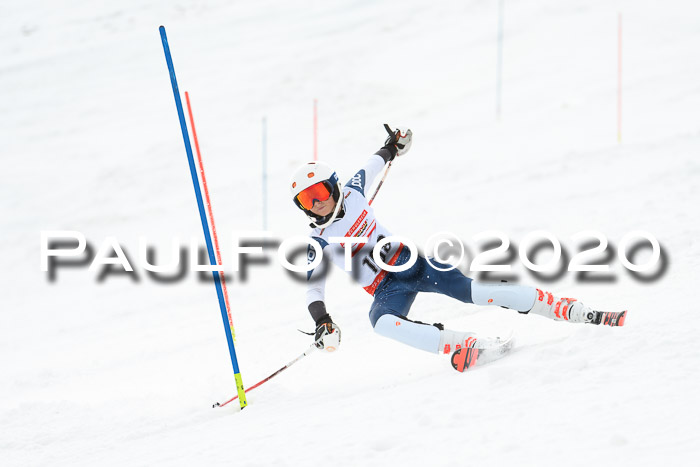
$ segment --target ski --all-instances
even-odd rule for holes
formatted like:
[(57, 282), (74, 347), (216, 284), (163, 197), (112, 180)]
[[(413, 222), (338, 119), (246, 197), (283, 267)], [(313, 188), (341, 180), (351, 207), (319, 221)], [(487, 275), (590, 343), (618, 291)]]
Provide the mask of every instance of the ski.
[(593, 319), (592, 323), (598, 325), (602, 324), (615, 327), (619, 326), (623, 326), (625, 321), (627, 310), (620, 312), (613, 312), (595, 311), (596, 315)]
[(497, 345), (486, 348), (478, 348), (474, 346), (475, 342), (470, 346), (458, 349), (451, 355), (451, 363), (453, 368), (459, 372), (463, 372), (477, 365), (482, 365), (499, 359), (507, 355), (514, 345), (512, 336)]

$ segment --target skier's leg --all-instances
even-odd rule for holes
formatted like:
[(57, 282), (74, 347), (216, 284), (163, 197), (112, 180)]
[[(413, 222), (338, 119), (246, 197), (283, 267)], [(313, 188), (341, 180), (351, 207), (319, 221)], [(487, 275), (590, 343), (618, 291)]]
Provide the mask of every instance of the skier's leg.
[(426, 292), (439, 293), (456, 299), (466, 303), (473, 303), (471, 293), (471, 285), (472, 279), (466, 276), (456, 268), (449, 265), (437, 262), (433, 259), (429, 262), (423, 256), (418, 256), (416, 263), (408, 270), (393, 274), (394, 280), (402, 282), (406, 288), (416, 292)]
[(531, 287), (504, 283), (497, 284), (481, 283), (474, 280), (471, 284), (471, 293), (474, 304), (481, 305), (494, 305), (516, 310), (522, 313), (527, 313), (533, 308), (537, 294), (536, 289)]
[[(418, 292), (432, 292), (444, 294), (467, 303), (472, 303), (470, 283), (473, 281), (456, 269), (445, 271), (437, 270), (429, 264), (424, 257), (419, 256), (415, 264), (406, 271), (390, 273), (377, 290), (370, 312), (370, 320), (376, 332), (381, 335), (428, 352), (448, 354), (459, 348), (470, 347), (487, 348), (500, 343), (499, 339), (479, 337), (472, 333), (447, 330), (441, 323), (432, 325), (410, 320), (406, 316)], [(407, 255), (402, 254), (396, 264), (406, 263)], [(450, 266), (435, 263), (440, 269), (448, 269)]]
[(434, 353), (441, 353), (448, 354), (457, 349), (470, 347), (487, 348), (499, 344), (501, 340), (477, 336), (476, 334), (465, 332), (460, 332), (444, 329), (443, 325), (436, 323), (432, 325), (416, 321), (412, 321), (405, 317), (387, 313), (380, 316), (374, 325), (374, 329), (378, 334), (418, 349)]
[(375, 294), (375, 299), (371, 307), (369, 316), (374, 329), (378, 334), (416, 348), (433, 353), (443, 353), (447, 354), (459, 348), (474, 346), (480, 348), (487, 348), (501, 341), (495, 339), (478, 337), (471, 333), (454, 331), (447, 329), (441, 324), (428, 324), (406, 318), (417, 293), (407, 288), (407, 282), (399, 281), (392, 275)]
[(451, 266), (439, 263), (434, 260), (428, 261), (420, 255), (414, 266), (407, 271), (395, 274), (398, 279), (404, 281), (408, 287), (417, 292), (431, 292), (444, 294), (464, 302), (480, 305), (494, 305), (516, 310), (521, 313), (533, 313), (556, 320), (564, 320), (575, 323), (582, 323), (599, 322), (597, 312), (572, 298), (561, 298), (555, 297), (550, 293), (531, 287), (504, 283), (496, 284), (479, 283), (465, 276), (456, 268), (446, 271)]
[(490, 284), (473, 281), (471, 285), (471, 295), (474, 303), (478, 305), (491, 305), (500, 306), (516, 310), (521, 313), (532, 313), (556, 320), (564, 320), (576, 323), (586, 323), (593, 322), (596, 316), (596, 312), (572, 298), (558, 298), (547, 292), (531, 287), (504, 283), (498, 284)]
[(380, 316), (374, 325), (374, 330), (378, 334), (418, 349), (434, 353), (438, 353), (441, 335), (441, 330), (436, 326), (423, 323), (414, 322), (403, 317), (387, 313)]
[(440, 339), (440, 329), (435, 326), (411, 321), (405, 318), (408, 313), (417, 293), (406, 289), (401, 283), (388, 278), (387, 283), (377, 291), (369, 313), (370, 321), (374, 329), (378, 334), (416, 348), (430, 352), (437, 353)]
[(369, 316), (373, 328), (381, 316), (388, 314), (403, 317), (407, 316), (417, 293), (406, 289), (402, 284), (395, 281), (388, 276), (375, 293), (373, 302), (370, 309)]

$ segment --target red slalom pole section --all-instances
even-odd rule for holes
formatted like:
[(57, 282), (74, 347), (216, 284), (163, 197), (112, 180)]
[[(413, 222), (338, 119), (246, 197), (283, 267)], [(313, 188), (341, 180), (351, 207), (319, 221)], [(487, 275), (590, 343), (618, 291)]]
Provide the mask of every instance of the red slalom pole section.
[[(211, 203), (207, 184), (199, 145), (196, 131), (188, 92), (185, 90), (185, 95), (188, 111), (198, 162), (199, 170), (204, 190), (208, 213), (211, 224), (217, 263), (221, 267), (222, 262)], [(228, 319), (233, 339), (235, 340), (235, 334), (232, 319), (224, 272), (220, 271), (221, 284), (223, 291)]]
[(317, 99), (314, 99), (313, 110), (313, 151), (314, 161), (318, 160), (317, 144), (318, 130), (317, 131), (318, 122)]

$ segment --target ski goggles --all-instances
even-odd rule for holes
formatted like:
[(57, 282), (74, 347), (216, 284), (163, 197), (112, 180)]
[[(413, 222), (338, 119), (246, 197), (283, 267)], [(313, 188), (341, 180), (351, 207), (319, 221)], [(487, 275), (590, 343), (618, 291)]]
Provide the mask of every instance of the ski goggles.
[(322, 202), (329, 199), (333, 191), (333, 187), (328, 180), (324, 180), (308, 187), (299, 193), (295, 198), (298, 204), (303, 208), (307, 210), (311, 210), (315, 202), (318, 201)]

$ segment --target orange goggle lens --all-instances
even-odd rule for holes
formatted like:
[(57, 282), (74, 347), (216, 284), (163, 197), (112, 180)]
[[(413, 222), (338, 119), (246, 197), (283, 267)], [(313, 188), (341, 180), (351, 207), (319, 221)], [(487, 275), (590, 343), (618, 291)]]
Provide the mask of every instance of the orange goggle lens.
[(296, 198), (299, 203), (304, 209), (311, 210), (316, 201), (327, 201), (331, 195), (331, 191), (326, 183), (327, 182), (319, 182), (305, 189), (296, 196)]

